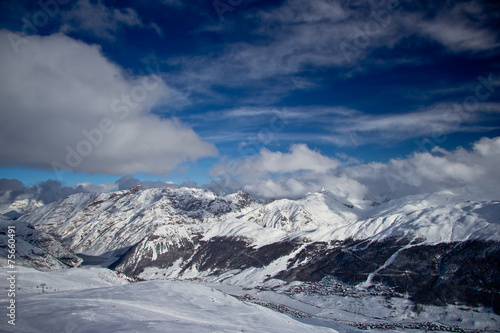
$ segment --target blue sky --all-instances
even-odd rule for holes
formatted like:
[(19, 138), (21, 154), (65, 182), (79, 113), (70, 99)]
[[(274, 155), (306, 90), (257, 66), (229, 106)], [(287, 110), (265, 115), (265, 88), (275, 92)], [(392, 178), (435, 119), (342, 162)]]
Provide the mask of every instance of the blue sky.
[[(221, 184), (229, 191), (240, 187), (265, 196), (295, 196), (316, 189), (324, 183), (337, 184), (343, 176), (367, 186), (354, 170), (388, 168), (399, 160), (409, 161), (418, 156), (450, 159), (459, 155), (460, 147), (473, 154), (480, 145), (495, 145), (500, 134), (500, 3), (493, 1), (448, 1), (434, 2), (410, 0), (315, 0), (260, 1), (244, 0), (196, 1), (166, 0), (154, 2), (142, 1), (41, 0), (0, 2), (0, 101), (2, 129), (0, 148), (0, 178), (18, 179), (29, 186), (52, 178), (72, 187), (78, 183), (111, 184), (127, 174), (144, 181), (196, 182), (200, 185)], [(356, 191), (347, 184), (339, 190)], [(456, 164), (449, 173), (458, 176)]]

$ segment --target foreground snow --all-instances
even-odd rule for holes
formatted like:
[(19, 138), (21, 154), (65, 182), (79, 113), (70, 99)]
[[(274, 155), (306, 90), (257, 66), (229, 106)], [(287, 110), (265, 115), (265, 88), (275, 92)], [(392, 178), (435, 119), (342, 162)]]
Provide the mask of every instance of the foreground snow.
[[(437, 307), (425, 306), (416, 311), (411, 301), (403, 297), (371, 296), (367, 293), (351, 290), (349, 295), (329, 295), (311, 294), (307, 292), (307, 285), (297, 283), (268, 290), (243, 288), (228, 284), (162, 280), (130, 283), (125, 277), (107, 269), (91, 267), (43, 272), (18, 266), (16, 309), (16, 326), (9, 325), (5, 315), (7, 303), (6, 296), (0, 300), (3, 318), (0, 322), (0, 332), (65, 332), (72, 333), (95, 332), (274, 332), (364, 332), (355, 327), (365, 328), (385, 325), (393, 332), (408, 332), (417, 333), (427, 331), (415, 325), (416, 329), (406, 329), (405, 325), (432, 323), (459, 332), (483, 331), (490, 332), (499, 332), (500, 316), (493, 314), (489, 309), (458, 306)], [(0, 287), (3, 291), (7, 286), (7, 268), (3, 266), (0, 270), (1, 277)], [(40, 285), (46, 283), (46, 292), (42, 294)], [(296, 292), (289, 292), (294, 285)]]
[[(74, 333), (93, 332), (275, 332), (337, 332), (329, 328), (304, 324), (289, 316), (254, 304), (246, 303), (215, 289), (192, 282), (153, 281), (129, 283), (108, 270), (95, 268), (87, 269), (82, 268), (67, 270), (44, 272), (19, 267), (17, 275), (18, 279), (17, 288), (21, 287), (16, 302), (16, 326), (9, 325), (4, 312), (0, 325), (0, 331), (13, 332), (69, 332)], [(41, 289), (36, 287), (45, 282), (48, 289), (46, 293), (41, 293)], [(8, 303), (3, 296), (0, 307), (5, 310)], [(3, 277), (0, 286), (3, 291), (7, 281)], [(7, 276), (7, 268), (1, 268), (2, 276)]]

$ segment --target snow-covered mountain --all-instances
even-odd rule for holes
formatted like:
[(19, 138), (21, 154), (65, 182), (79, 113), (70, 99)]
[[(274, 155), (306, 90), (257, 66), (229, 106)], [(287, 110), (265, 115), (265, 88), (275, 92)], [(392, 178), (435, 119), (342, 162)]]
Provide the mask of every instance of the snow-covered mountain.
[(211, 192), (199, 189), (185, 188), (180, 189), (158, 188), (142, 190), (138, 186), (130, 190), (99, 194), (83, 193), (75, 194), (70, 196), (62, 202), (54, 202), (23, 216), (20, 220), (32, 224), (39, 230), (49, 232), (62, 239), (67, 246), (77, 253), (110, 257), (121, 255), (130, 247), (156, 232), (161, 228), (166, 229), (170, 228), (174, 233), (181, 235), (183, 230), (188, 230), (192, 233), (196, 232), (200, 226), (213, 221), (221, 221), (245, 212), (258, 203), (246, 193), (242, 192), (222, 198)]
[[(69, 250), (58, 240), (46, 233), (35, 229), (28, 223), (13, 221), (4, 216), (0, 216), (0, 266), (8, 266), (12, 262), (14, 266), (19, 265), (35, 268), (40, 270), (57, 269), (72, 267), (79, 265), (82, 260)], [(15, 251), (14, 256), (12, 261), (8, 261), (9, 255), (9, 244), (13, 244), (13, 248)], [(8, 231), (11, 226), (11, 232)]]
[[(366, 201), (353, 203), (340, 198), (326, 189), (297, 200), (279, 200), (268, 203), (259, 202), (243, 191), (223, 197), (207, 190), (187, 188), (142, 189), (137, 187), (127, 191), (99, 194), (74, 194), (60, 202), (47, 205), (22, 216), (19, 220), (33, 224), (36, 229), (53, 234), (75, 253), (119, 258), (111, 268), (142, 279), (178, 278), (183, 279), (197, 278), (243, 285), (276, 284), (297, 280), (316, 281), (332, 275), (346, 283), (363, 288), (384, 284), (410, 294), (423, 302), (449, 303), (458, 301), (477, 302), (500, 309), (499, 285), (500, 257), (500, 201), (472, 201), (462, 195), (450, 192), (417, 195), (381, 202)], [(468, 267), (462, 267), (463, 261), (469, 262)]]
[(15, 219), (27, 213), (44, 205), (42, 201), (38, 200), (32, 195), (27, 194), (15, 200), (11, 200), (9, 197), (10, 193), (7, 193), (0, 197), (0, 214), (12, 219)]

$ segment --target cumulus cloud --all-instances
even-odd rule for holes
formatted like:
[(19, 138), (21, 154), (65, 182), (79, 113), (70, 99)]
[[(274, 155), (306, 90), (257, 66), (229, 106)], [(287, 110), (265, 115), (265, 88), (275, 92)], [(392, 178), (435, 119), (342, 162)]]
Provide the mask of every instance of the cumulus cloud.
[(63, 170), (89, 173), (130, 174), (141, 172), (166, 175), (180, 163), (218, 154), (215, 146), (205, 142), (191, 129), (176, 119), (161, 118), (149, 112), (154, 105), (168, 103), (168, 87), (152, 67), (144, 70), (152, 72), (148, 76), (130, 77), (121, 68), (104, 57), (99, 47), (95, 45), (89, 45), (60, 34), (42, 37), (34, 35), (24, 42), (16, 55), (10, 43), (13, 34), (3, 29), (0, 33), (0, 98), (2, 105), (0, 116), (0, 166), (5, 167), (17, 166), (56, 170), (60, 176)]
[(426, 193), (450, 189), (461, 189), (471, 194), (473, 198), (500, 199), (500, 171), (496, 167), (500, 161), (500, 137), (494, 138), (484, 138), (474, 144), (470, 150), (460, 147), (451, 152), (436, 146), (432, 151), (416, 153), (404, 159), (392, 159), (387, 164), (373, 163), (345, 169), (344, 173), (351, 178), (355, 179), (369, 187), (371, 193), (386, 193), (398, 197), (409, 194)]
[[(100, 0), (94, 4), (87, 0), (79, 0), (72, 9), (61, 14), (63, 23), (60, 29), (61, 33), (82, 32), (89, 33), (99, 38), (113, 40), (116, 38), (116, 32), (120, 29), (126, 26), (131, 27), (143, 27), (147, 26), (142, 21), (135, 10), (128, 8), (120, 10), (106, 7)], [(161, 36), (163, 33), (157, 24), (151, 24), (149, 27)]]
[(10, 191), (14, 191), (22, 189), (25, 185), (20, 181), (16, 179), (9, 179), (3, 178), (1, 179), (0, 180), (0, 196), (3, 196), (6, 192)]
[(0, 179), (0, 205), (9, 204), (17, 200), (30, 199), (41, 201), (46, 204), (61, 200), (72, 194), (81, 193), (101, 193), (122, 190), (127, 190), (135, 186), (140, 185), (143, 189), (168, 187), (172, 188), (189, 187), (199, 187), (195, 182), (186, 182), (179, 184), (168, 181), (163, 181), (159, 180), (155, 181), (146, 180), (142, 181), (130, 175), (122, 177), (113, 183), (96, 184), (88, 182), (79, 183), (74, 186), (65, 186), (60, 181), (51, 179), (40, 182), (32, 186), (28, 186), (17, 179), (8, 179), (4, 178)]
[[(317, 192), (324, 186), (341, 197), (352, 202), (359, 202), (363, 200), (380, 200), (414, 194), (429, 193), (445, 190), (458, 190), (462, 193), (467, 193), (473, 198), (500, 199), (500, 171), (497, 166), (500, 162), (500, 137), (491, 139), (484, 138), (474, 144), (470, 150), (460, 147), (452, 151), (436, 147), (429, 152), (417, 152), (403, 159), (392, 159), (386, 163), (373, 163), (351, 166), (340, 165), (326, 156), (310, 151), (306, 154), (291, 153), (286, 156), (290, 158), (297, 157), (303, 160), (290, 163), (298, 167), (283, 168), (288, 173), (270, 173), (280, 169), (280, 159), (283, 154), (264, 151), (258, 160), (276, 162), (277, 166), (258, 168), (254, 160), (250, 158), (227, 162), (214, 168), (212, 176), (217, 177), (210, 185), (213, 189), (230, 191), (240, 187), (258, 196), (268, 198), (294, 198), (303, 196), (308, 192)], [(301, 166), (309, 164), (317, 165), (319, 160), (324, 165), (337, 165), (332, 168), (309, 168), (304, 172)], [(268, 173), (264, 174), (265, 169)]]
[[(302, 145), (296, 145), (287, 153), (263, 151), (258, 156), (228, 161), (215, 167), (212, 171), (213, 181), (204, 187), (223, 193), (232, 193), (242, 189), (260, 198), (299, 198), (310, 192), (317, 192), (326, 187), (339, 197), (356, 204), (367, 200), (372, 201), (399, 198), (407, 195), (432, 193), (445, 190), (458, 193), (474, 200), (500, 200), (500, 194), (500, 137), (494, 138), (482, 138), (468, 149), (461, 147), (451, 151), (436, 147), (428, 152), (418, 152), (401, 159), (392, 159), (386, 163), (372, 163), (349, 166)], [(81, 192), (103, 192), (129, 189), (140, 184), (144, 188), (167, 187), (176, 188), (184, 186), (197, 187), (195, 183), (176, 184), (163, 181), (142, 181), (130, 175), (119, 179), (114, 183), (97, 185), (89, 183), (83, 183), (73, 187), (63, 186), (59, 181), (49, 180), (30, 187), (14, 179), (0, 179), (0, 196), (4, 203), (28, 197), (37, 199), (47, 203), (62, 199), (68, 195)]]
[[(288, 153), (272, 152), (264, 148), (256, 155), (248, 158), (239, 163), (233, 168), (233, 172), (241, 176), (250, 175), (252, 177), (256, 175), (260, 177), (268, 175), (272, 173), (277, 174), (283, 174), (300, 171), (310, 171), (318, 173), (324, 173), (339, 166), (340, 162), (338, 160), (327, 157), (323, 155), (318, 151), (309, 149), (305, 144), (292, 145)], [(224, 163), (212, 168), (212, 175), (216, 177), (220, 174), (224, 174), (226, 170)]]
[(342, 164), (336, 159), (325, 156), (318, 151), (309, 149), (306, 144), (297, 144), (291, 146), (288, 153), (272, 152), (264, 148), (257, 155), (218, 164), (211, 169), (211, 176), (215, 179), (220, 179), (207, 186), (212, 189), (231, 192), (240, 187), (259, 196), (268, 197), (295, 197), (303, 195), (310, 190), (311, 186), (315, 187), (313, 177), (327, 175)]

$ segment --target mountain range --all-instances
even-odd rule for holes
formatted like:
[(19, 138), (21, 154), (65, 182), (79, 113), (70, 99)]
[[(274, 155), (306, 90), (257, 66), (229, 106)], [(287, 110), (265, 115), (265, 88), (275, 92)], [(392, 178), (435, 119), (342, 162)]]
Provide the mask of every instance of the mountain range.
[[(440, 305), (456, 303), (490, 306), (499, 314), (500, 305), (500, 201), (474, 201), (457, 192), (448, 191), (372, 201), (351, 202), (326, 189), (295, 200), (285, 199), (263, 202), (242, 191), (224, 196), (199, 188), (159, 188), (143, 189), (139, 186), (128, 190), (106, 193), (80, 193), (71, 195), (63, 200), (32, 209), (15, 221), (32, 227), (42, 235), (48, 235), (58, 240), (72, 253), (103, 257), (110, 268), (135, 278), (144, 280), (167, 279), (198, 279), (250, 287), (275, 288), (293, 281), (319, 282), (327, 277), (362, 290), (386, 288), (412, 298), (415, 302)], [(69, 265), (79, 265), (76, 260)]]

